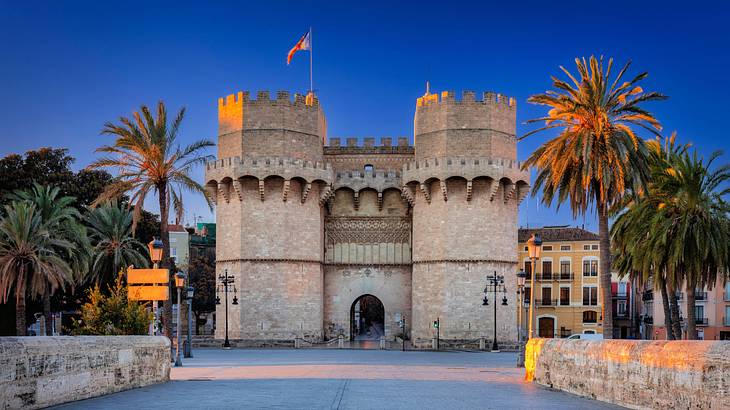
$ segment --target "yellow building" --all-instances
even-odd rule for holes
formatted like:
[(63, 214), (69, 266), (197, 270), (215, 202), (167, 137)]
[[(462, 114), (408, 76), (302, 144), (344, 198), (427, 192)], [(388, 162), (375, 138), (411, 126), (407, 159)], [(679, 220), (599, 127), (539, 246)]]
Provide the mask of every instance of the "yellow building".
[[(531, 290), (531, 275), (533, 271), (526, 243), (532, 234), (539, 234), (542, 240), (542, 249), (540, 257), (536, 264), (534, 279), (535, 296), (534, 307), (535, 335), (541, 337), (566, 337), (578, 333), (602, 333), (599, 273), (599, 236), (581, 228), (565, 226), (547, 226), (534, 229), (520, 229), (518, 236), (518, 251), (520, 266), (527, 274), (525, 294), (522, 317), (527, 318)], [(523, 322), (523, 327), (527, 329), (526, 318)]]

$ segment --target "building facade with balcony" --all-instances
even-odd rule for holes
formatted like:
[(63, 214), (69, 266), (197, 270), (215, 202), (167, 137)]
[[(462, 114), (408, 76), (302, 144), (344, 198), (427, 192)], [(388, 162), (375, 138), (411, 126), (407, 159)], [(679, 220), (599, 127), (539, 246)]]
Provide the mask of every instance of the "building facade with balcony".
[[(517, 307), (524, 309), (522, 317), (527, 317), (530, 295), (532, 291), (530, 283), (534, 271), (535, 301), (535, 332), (540, 337), (566, 337), (576, 333), (602, 333), (599, 273), (599, 239), (596, 234), (581, 228), (565, 226), (547, 226), (542, 228), (520, 229), (518, 233), (518, 251), (520, 267), (527, 273), (524, 303)], [(540, 234), (542, 241), (542, 252), (534, 270), (528, 255), (526, 242), (532, 234)]]
[[(724, 284), (721, 278), (712, 286), (695, 289), (695, 303), (694, 307), (697, 338), (703, 340), (730, 340), (730, 282)], [(641, 324), (641, 338), (645, 339), (660, 340), (666, 339), (666, 331), (663, 307), (663, 300), (661, 292), (653, 291), (649, 285), (643, 292), (640, 320)], [(688, 307), (685, 287), (675, 295), (678, 301), (683, 338), (687, 338), (686, 314)]]
[(618, 339), (636, 339), (640, 338), (640, 323), (639, 316), (638, 301), (642, 296), (641, 292), (637, 292), (628, 277), (620, 278), (616, 273), (612, 273), (611, 287), (612, 295), (613, 327), (613, 338)]

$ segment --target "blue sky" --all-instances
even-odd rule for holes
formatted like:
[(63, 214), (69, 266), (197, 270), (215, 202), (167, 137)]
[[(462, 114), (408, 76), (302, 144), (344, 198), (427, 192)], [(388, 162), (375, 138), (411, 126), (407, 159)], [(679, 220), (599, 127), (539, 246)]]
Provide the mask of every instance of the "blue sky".
[[(75, 168), (84, 167), (95, 158), (94, 149), (112, 139), (98, 134), (103, 124), (162, 98), (172, 110), (185, 105), (188, 111), (180, 138), (184, 142), (204, 137), (215, 139), (217, 98), (241, 90), (289, 90), (303, 93), (308, 87), (308, 55), (298, 54), (289, 68), (285, 63), (286, 53), (311, 24), (314, 29), (314, 82), (328, 118), (329, 136), (412, 136), (415, 98), (424, 93), (425, 80), (430, 80), (433, 90), (491, 90), (515, 97), (518, 102), (518, 135), (530, 129), (524, 122), (543, 113), (545, 109), (527, 104), (527, 97), (550, 88), (550, 75), (560, 75), (558, 65), (572, 67), (574, 57), (594, 54), (614, 57), (620, 64), (631, 58), (634, 72), (650, 71), (643, 88), (669, 94), (670, 100), (649, 105), (668, 131), (677, 130), (681, 142), (692, 141), (703, 154), (729, 147), (726, 126), (730, 88), (727, 71), (730, 64), (730, 10), (720, 2), (503, 2), (498, 4), (445, 2), (367, 2), (360, 6), (346, 6), (341, 2), (263, 2), (259, 4), (158, 2), (0, 2), (0, 155), (48, 146), (67, 147), (77, 160)], [(574, 221), (568, 209), (546, 208), (530, 198), (520, 208), (520, 225), (583, 224), (596, 231), (594, 214)], [(188, 222), (197, 214), (209, 221), (212, 217), (200, 198), (188, 197)], [(551, 135), (533, 136), (517, 145), (521, 160)]]

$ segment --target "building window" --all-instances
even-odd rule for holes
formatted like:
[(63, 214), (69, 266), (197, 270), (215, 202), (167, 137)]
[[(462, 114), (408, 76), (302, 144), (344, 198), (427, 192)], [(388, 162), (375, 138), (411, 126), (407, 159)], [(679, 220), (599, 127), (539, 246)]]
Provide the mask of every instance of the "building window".
[(597, 291), (597, 287), (593, 286), (583, 286), (583, 306), (597, 306), (597, 298), (598, 296)]
[(586, 330), (582, 333), (587, 334), (595, 334), (595, 331), (593, 330)]
[(541, 304), (545, 306), (550, 306), (551, 304), (551, 288), (549, 287), (543, 287), (542, 290), (542, 302)]
[(593, 311), (584, 311), (583, 314), (583, 323), (597, 323), (597, 312)]
[(544, 245), (543, 247), (543, 251), (552, 251), (553, 249), (552, 245)]
[(590, 245), (583, 245), (583, 250), (590, 250)]
[(530, 301), (531, 293), (531, 288), (527, 287), (525, 288), (524, 289), (524, 300), (525, 304), (529, 305)]
[(591, 250), (599, 250), (599, 245), (595, 244), (591, 245)]
[(617, 312), (618, 316), (626, 316), (627, 314), (627, 301), (625, 300), (619, 300), (617, 304)]
[(524, 270), (526, 274), (526, 279), (530, 279), (531, 277), (532, 269), (532, 265), (531, 261), (525, 261), (524, 264)]
[(543, 261), (542, 264), (542, 275), (543, 279), (551, 279), (552, 275), (552, 261), (547, 260), (549, 261)]
[(367, 173), (372, 173), (374, 170), (374, 166), (370, 164), (368, 164), (364, 166), (364, 171)]
[(625, 297), (627, 294), (627, 283), (625, 282), (619, 282), (618, 287), (618, 296)]
[(570, 304), (570, 288), (566, 287), (561, 287), (560, 290), (560, 305), (563, 306), (569, 306)]
[(594, 259), (587, 259), (583, 261), (583, 276), (597, 276), (598, 274), (598, 260)]
[(564, 279), (570, 279), (570, 275), (571, 271), (570, 272), (571, 262), (568, 260), (561, 260), (560, 263), (560, 270), (561, 278)]
[(170, 252), (170, 256), (177, 261), (177, 248), (175, 247), (171, 247)]
[(702, 305), (696, 305), (694, 308), (695, 314), (695, 318), (698, 323), (704, 319), (704, 306)]
[(169, 242), (171, 243), (175, 243), (177, 242), (177, 238), (171, 237), (170, 239), (169, 237)]
[(525, 252), (528, 252), (529, 250), (527, 246), (525, 246), (524, 249)]
[(560, 248), (561, 251), (569, 251), (571, 250), (571, 246), (569, 245), (561, 245)]

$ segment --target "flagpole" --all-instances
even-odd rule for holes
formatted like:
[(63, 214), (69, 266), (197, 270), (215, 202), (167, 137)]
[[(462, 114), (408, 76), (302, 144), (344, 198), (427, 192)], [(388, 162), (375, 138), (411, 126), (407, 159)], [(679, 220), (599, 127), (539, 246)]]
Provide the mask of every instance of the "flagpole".
[(309, 38), (310, 36), (310, 89), (310, 93), (314, 94), (313, 93), (313, 44), (312, 29), (310, 25)]

